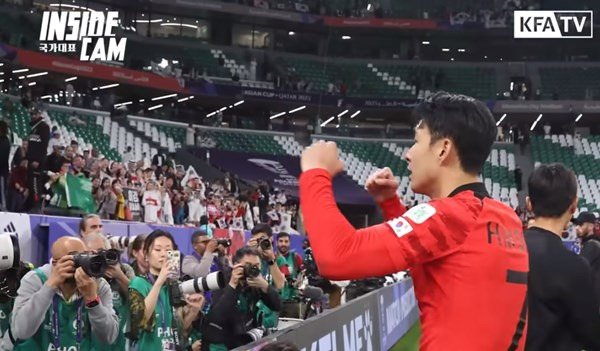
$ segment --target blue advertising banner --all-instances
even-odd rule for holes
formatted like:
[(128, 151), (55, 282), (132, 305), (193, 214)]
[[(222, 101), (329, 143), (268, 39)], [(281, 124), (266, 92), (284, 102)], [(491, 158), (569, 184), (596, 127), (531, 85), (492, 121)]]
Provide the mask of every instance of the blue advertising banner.
[(397, 284), (380, 290), (379, 297), (380, 336), (381, 342), (381, 351), (387, 351), (410, 329), (419, 318), (419, 312), (417, 306), (417, 302), (415, 298), (413, 285), (411, 280), (407, 280), (405, 284)]
[[(299, 157), (284, 155), (279, 155), (248, 153), (210, 149), (210, 162), (220, 168), (237, 175), (242, 179), (253, 182), (261, 180), (268, 182), (273, 187), (286, 190), (286, 194), (298, 198), (298, 178), (301, 172)], [(343, 204), (350, 204), (373, 205), (373, 201), (368, 193), (350, 178), (343, 174), (335, 178), (333, 182), (334, 193), (337, 201)], [(202, 158), (206, 153), (207, 149), (200, 149), (196, 151)]]

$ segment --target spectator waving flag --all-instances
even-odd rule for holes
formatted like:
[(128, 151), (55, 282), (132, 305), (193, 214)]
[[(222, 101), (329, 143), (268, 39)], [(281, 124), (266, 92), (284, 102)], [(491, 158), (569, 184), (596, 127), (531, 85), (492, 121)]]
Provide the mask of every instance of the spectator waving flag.
[(64, 181), (59, 182), (61, 185), (64, 184), (64, 191), (68, 207), (72, 209), (72, 207), (81, 209), (88, 213), (96, 213), (96, 206), (91, 193), (92, 187), (92, 183), (89, 178), (75, 176), (68, 173), (63, 177)]
[(188, 168), (184, 177), (182, 180), (181, 185), (182, 187), (186, 187), (188, 182), (191, 180), (195, 178), (200, 178), (194, 168), (190, 165)]

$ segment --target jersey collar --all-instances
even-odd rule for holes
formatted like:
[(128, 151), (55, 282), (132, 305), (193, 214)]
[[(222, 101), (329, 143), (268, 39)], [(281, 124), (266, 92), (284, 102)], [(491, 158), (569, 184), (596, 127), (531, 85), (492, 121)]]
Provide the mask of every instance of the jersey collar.
[(473, 191), (476, 197), (480, 199), (487, 197), (489, 198), (490, 196), (484, 184), (479, 182), (475, 183), (470, 183), (462, 185), (457, 188), (453, 191), (452, 191), (448, 197), (452, 197), (459, 194), (460, 193), (466, 191)]

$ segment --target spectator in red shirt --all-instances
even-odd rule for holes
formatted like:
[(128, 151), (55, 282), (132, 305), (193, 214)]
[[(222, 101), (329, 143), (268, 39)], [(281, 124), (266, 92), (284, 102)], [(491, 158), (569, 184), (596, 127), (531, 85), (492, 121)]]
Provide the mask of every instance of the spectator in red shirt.
[(416, 129), (415, 142), (406, 155), (409, 166), (412, 191), (429, 196), (432, 200), (407, 210), (396, 195), (399, 185), (389, 168), (378, 171), (367, 182), (367, 188), (384, 212), (387, 223), (357, 230), (341, 214), (336, 204), (332, 189), (332, 178), (344, 169), (335, 143), (318, 143), (304, 150), (301, 160), (300, 197), (304, 223), (321, 275), (332, 280), (345, 280), (381, 276), (410, 268), (421, 315), (422, 334), (419, 350), (424, 351), (452, 350), (469, 351), (524, 350), (527, 315), (527, 292), (528, 256), (520, 221), (512, 209), (500, 202), (491, 198), (478, 176), (491, 150), (497, 133), (494, 117), (483, 103), (469, 97), (441, 92), (429, 97), (415, 109), (419, 120)]

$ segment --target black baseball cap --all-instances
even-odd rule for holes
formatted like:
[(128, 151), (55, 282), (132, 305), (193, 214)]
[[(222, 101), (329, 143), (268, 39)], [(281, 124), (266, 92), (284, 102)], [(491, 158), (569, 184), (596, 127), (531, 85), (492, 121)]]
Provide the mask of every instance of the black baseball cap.
[(589, 212), (580, 212), (577, 218), (572, 218), (572, 222), (577, 225), (582, 225), (586, 223), (588, 223), (595, 224), (596, 220), (596, 216), (593, 213)]

